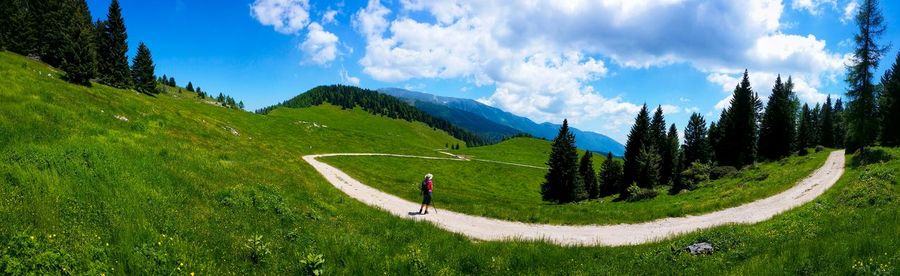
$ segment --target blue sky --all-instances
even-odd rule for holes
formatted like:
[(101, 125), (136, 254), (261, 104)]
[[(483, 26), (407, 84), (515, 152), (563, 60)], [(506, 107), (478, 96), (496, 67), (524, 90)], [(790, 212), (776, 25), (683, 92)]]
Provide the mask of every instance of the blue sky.
[[(447, 0), (337, 1), (296, 0), (214, 1), (167, 0), (151, 1), (121, 0), (132, 53), (141, 40), (151, 48), (159, 73), (175, 77), (181, 85), (189, 81), (209, 92), (230, 94), (253, 110), (282, 101), (317, 85), (341, 83), (370, 88), (399, 87), (442, 95), (475, 99), (533, 120), (558, 122), (567, 117), (575, 127), (601, 132), (623, 142), (639, 105), (664, 106), (668, 121), (682, 129), (691, 112), (699, 112), (714, 121), (744, 68), (750, 70), (752, 85), (761, 96), (768, 97), (776, 74), (793, 75), (800, 99), (812, 103), (823, 101), (826, 94), (841, 95), (845, 91), (844, 66), (856, 26), (849, 16), (860, 0), (795, 0), (701, 1), (697, 0), (509, 1)], [(900, 44), (900, 24), (893, 22), (900, 13), (899, 1), (881, 1), (889, 32), (880, 41), (893, 44), (878, 73), (893, 62)], [(110, 0), (88, 0), (94, 18), (105, 18)]]

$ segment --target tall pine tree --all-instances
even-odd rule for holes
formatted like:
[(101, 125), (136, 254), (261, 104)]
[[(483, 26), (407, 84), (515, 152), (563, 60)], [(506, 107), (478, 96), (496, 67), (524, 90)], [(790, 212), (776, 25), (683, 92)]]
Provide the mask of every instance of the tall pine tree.
[[(712, 157), (711, 161), (718, 162), (719, 158), (718, 156), (723, 155), (723, 143), (721, 143), (722, 135), (722, 131), (718, 126), (716, 122), (711, 122), (709, 128), (708, 136), (708, 140), (710, 145), (711, 153), (711, 157)], [(720, 116), (720, 121), (721, 121), (724, 116)]]
[(614, 159), (612, 153), (608, 152), (606, 158), (601, 166), (600, 172), (598, 173), (599, 195), (600, 197), (607, 196), (619, 193), (619, 184), (623, 182), (621, 181), (622, 175), (622, 165)]
[(834, 123), (834, 140), (836, 148), (843, 148), (845, 145), (846, 128), (844, 107), (841, 98), (836, 99), (833, 111)]
[(157, 94), (160, 92), (157, 88), (154, 74), (155, 66), (153, 62), (151, 53), (148, 47), (141, 41), (138, 48), (137, 53), (133, 61), (132, 70), (133, 82), (136, 90), (143, 93), (150, 94)]
[(593, 155), (591, 151), (586, 151), (582, 157), (580, 161), (579, 168), (579, 173), (581, 177), (585, 187), (586, 193), (586, 198), (594, 199), (599, 197), (599, 190), (596, 171), (594, 170), (592, 157)]
[(545, 180), (541, 187), (541, 192), (543, 200), (559, 203), (566, 203), (575, 201), (580, 188), (584, 187), (582, 180), (578, 172), (578, 157), (574, 134), (572, 134), (568, 126), (567, 120), (564, 121), (557, 136), (553, 141), (548, 162), (549, 169), (545, 176)]
[(638, 176), (640, 168), (640, 162), (641, 151), (650, 144), (650, 123), (649, 112), (645, 103), (636, 118), (628, 137), (625, 147), (622, 182), (617, 187), (617, 193), (624, 193), (626, 188), (634, 182), (638, 181)]
[(195, 92), (194, 89), (193, 84), (190, 82), (189, 82), (186, 87), (187, 90), (191, 92)]
[(811, 146), (814, 144), (814, 128), (813, 115), (810, 109), (808, 104), (804, 104), (802, 108), (800, 117), (799, 122), (796, 144), (798, 149), (802, 150)]
[(717, 152), (717, 157), (721, 165), (726, 165), (740, 167), (751, 164), (755, 161), (757, 153), (757, 147), (758, 127), (757, 123), (761, 107), (761, 103), (757, 95), (752, 89), (749, 80), (749, 73), (745, 70), (742, 80), (735, 88), (729, 108), (723, 113), (723, 117), (718, 124), (722, 135), (720, 143), (722, 148), (721, 152)]
[(126, 28), (118, 0), (112, 0), (107, 13), (107, 20), (100, 24), (103, 30), (98, 40), (98, 51), (97, 49), (99, 63), (98, 72), (100, 81), (108, 85), (120, 88), (128, 88), (132, 87), (132, 79), (127, 56), (128, 49)]
[(772, 94), (769, 98), (761, 122), (759, 142), (759, 153), (761, 157), (772, 160), (779, 159), (790, 155), (793, 148), (793, 142), (796, 130), (795, 115), (796, 111), (791, 100), (793, 92), (786, 87), (778, 75)]
[(693, 162), (707, 163), (712, 160), (712, 150), (709, 141), (707, 128), (705, 119), (698, 113), (693, 113), (690, 118), (688, 124), (685, 129), (684, 145), (682, 146), (683, 160), (682, 160), (684, 167), (689, 167)]
[(663, 185), (671, 185), (675, 175), (678, 173), (677, 168), (680, 154), (678, 133), (675, 124), (672, 124), (666, 136), (666, 143), (662, 146), (665, 148), (661, 152), (660, 179), (659, 183)]
[(832, 148), (836, 146), (834, 140), (835, 136), (834, 131), (834, 115), (831, 97), (832, 96), (828, 95), (825, 104), (822, 106), (819, 130), (818, 134), (819, 136), (819, 144), (825, 147)]
[(897, 57), (892, 67), (887, 70), (881, 79), (882, 92), (880, 97), (881, 111), (882, 116), (880, 130), (880, 140), (882, 145), (886, 146), (895, 147), (900, 146), (900, 127), (897, 126), (900, 124), (900, 52), (898, 52)]
[(864, 0), (860, 6), (855, 19), (858, 27), (858, 33), (853, 37), (856, 45), (851, 63), (848, 67), (847, 81), (849, 86), (847, 93), (848, 101), (848, 116), (845, 117), (848, 128), (846, 145), (847, 149), (853, 151), (861, 147), (873, 145), (878, 135), (879, 125), (877, 106), (876, 89), (873, 83), (873, 71), (878, 67), (880, 59), (887, 52), (887, 47), (879, 46), (877, 39), (885, 33), (886, 27), (882, 14), (878, 6), (878, 0)]
[(63, 49), (64, 54), (62, 64), (62, 69), (66, 72), (65, 79), (70, 82), (78, 84), (90, 86), (90, 80), (94, 77), (96, 69), (96, 53), (94, 45), (95, 38), (91, 15), (88, 9), (87, 3), (83, 0), (71, 0), (71, 10), (72, 14), (68, 28), (69, 34)]

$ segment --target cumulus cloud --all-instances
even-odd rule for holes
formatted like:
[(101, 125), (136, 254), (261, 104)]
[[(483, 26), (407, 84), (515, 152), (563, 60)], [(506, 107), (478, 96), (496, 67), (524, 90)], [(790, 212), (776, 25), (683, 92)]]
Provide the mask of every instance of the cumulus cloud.
[(322, 16), (322, 17), (321, 21), (323, 25), (325, 25), (333, 23), (337, 23), (336, 19), (335, 18), (338, 13), (338, 11), (334, 10), (327, 10)]
[(859, 4), (856, 0), (852, 0), (844, 7), (843, 14), (840, 19), (842, 23), (846, 24), (855, 20), (855, 16), (859, 8)]
[[(620, 98), (604, 96), (589, 84), (607, 75), (607, 61), (629, 68), (643, 68), (685, 63), (708, 75), (708, 81), (723, 86), (723, 96), (729, 95), (744, 69), (750, 68), (752, 81), (761, 95), (769, 95), (776, 74), (793, 75), (802, 100), (817, 101), (824, 96), (817, 88), (841, 73), (844, 56), (826, 50), (824, 41), (810, 35), (783, 34), (781, 18), (784, 6), (781, 0), (715, 1), (662, 0), (654, 1), (611, 0), (597, 1), (552, 1), (402, 0), (396, 15), (376, 0), (372, 0), (353, 16), (353, 25), (366, 39), (365, 54), (359, 61), (364, 73), (377, 80), (395, 82), (421, 78), (463, 78), (477, 86), (494, 85), (495, 92), (481, 101), (539, 121), (557, 121), (567, 117), (574, 123), (603, 120), (602, 128), (619, 122), (628, 125), (639, 107)], [(791, 4), (797, 9), (817, 11), (833, 2), (826, 0), (796, 0)]]
[(308, 0), (256, 0), (251, 6), (251, 15), (255, 18), (262, 24), (266, 26), (273, 26), (276, 31), (286, 34), (294, 34), (305, 27), (309, 22), (309, 5)]
[(837, 4), (836, 0), (793, 0), (791, 5), (792, 9), (797, 10), (804, 10), (808, 12), (813, 15), (820, 15), (823, 11), (823, 6), (831, 6), (832, 8), (836, 8)]
[(334, 60), (338, 54), (337, 46), (338, 42), (338, 37), (334, 34), (324, 30), (324, 28), (319, 24), (315, 22), (309, 24), (308, 31), (305, 41), (300, 44), (300, 48), (306, 55), (308, 61), (320, 65), (325, 64)]

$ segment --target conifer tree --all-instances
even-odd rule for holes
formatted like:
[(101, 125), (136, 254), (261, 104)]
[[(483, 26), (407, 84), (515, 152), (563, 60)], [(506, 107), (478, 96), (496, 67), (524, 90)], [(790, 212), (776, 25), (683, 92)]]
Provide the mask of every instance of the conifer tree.
[(666, 136), (667, 142), (664, 146), (665, 150), (661, 151), (662, 153), (661, 157), (662, 159), (660, 167), (660, 179), (659, 183), (663, 185), (671, 185), (676, 173), (678, 173), (677, 168), (680, 154), (678, 133), (675, 124), (672, 124)]
[(618, 186), (620, 185), (622, 176), (622, 165), (614, 159), (612, 153), (608, 152), (606, 158), (601, 166), (601, 169), (598, 176), (599, 178), (598, 182), (599, 188), (598, 196), (600, 197), (612, 195), (617, 193), (621, 190)]
[(898, 52), (896, 59), (893, 65), (886, 71), (881, 79), (881, 84), (882, 90), (880, 98), (880, 104), (882, 116), (880, 129), (881, 129), (880, 137), (881, 145), (885, 146), (894, 147), (900, 146), (900, 52)]
[(782, 81), (779, 75), (773, 88), (773, 92), (768, 101), (761, 122), (759, 142), (759, 153), (761, 157), (772, 160), (776, 160), (790, 155), (792, 150), (796, 129), (795, 115), (796, 111), (793, 106), (792, 99), (793, 93)]
[(578, 157), (574, 134), (571, 133), (566, 119), (564, 121), (557, 136), (552, 143), (551, 152), (547, 163), (549, 169), (545, 176), (545, 181), (541, 187), (541, 192), (543, 200), (559, 203), (566, 203), (576, 201), (579, 193), (583, 191), (584, 186), (581, 178), (578, 172)]
[(721, 133), (720, 129), (716, 123), (717, 122), (711, 122), (709, 128), (708, 137), (708, 141), (710, 145), (711, 153), (711, 161), (718, 162), (720, 153), (722, 147), (722, 143), (720, 143), (721, 139)]
[(98, 44), (99, 74), (101, 82), (119, 88), (128, 88), (132, 87), (132, 79), (127, 56), (128, 49), (126, 28), (118, 0), (112, 0), (107, 13), (107, 19), (102, 25), (103, 29)]
[(225, 98), (223, 94), (222, 93), (218, 93), (220, 94), (216, 97), (216, 101), (220, 103), (221, 103), (225, 102)]
[(90, 86), (90, 80), (94, 77), (96, 68), (96, 53), (94, 45), (95, 38), (93, 26), (91, 22), (91, 16), (87, 4), (84, 0), (75, 0), (71, 2), (71, 20), (67, 27), (68, 31), (68, 36), (65, 46), (63, 46), (63, 52), (62, 69), (66, 72), (65, 79), (70, 82), (83, 85)]
[(812, 146), (813, 142), (813, 132), (814, 127), (813, 120), (812, 116), (813, 116), (808, 104), (804, 104), (802, 108), (798, 130), (797, 139), (797, 148), (801, 150)]
[(721, 153), (723, 155), (717, 157), (722, 165), (741, 167), (752, 163), (756, 160), (757, 150), (758, 127), (757, 123), (759, 115), (758, 114), (762, 106), (757, 94), (753, 91), (750, 85), (748, 71), (745, 70), (742, 80), (735, 88), (732, 99), (728, 108), (723, 114), (723, 119), (719, 123), (722, 133), (722, 152), (717, 152), (717, 154)]
[(243, 101), (240, 101), (238, 104), (238, 108), (242, 110), (246, 109), (245, 108), (245, 106), (243, 102)]
[(632, 183), (638, 181), (638, 176), (640, 168), (640, 162), (641, 151), (650, 144), (650, 117), (645, 103), (637, 116), (629, 134), (625, 147), (622, 182), (618, 187), (617, 193), (624, 193), (626, 188)]
[(636, 182), (638, 187), (649, 189), (652, 189), (659, 184), (660, 174), (660, 165), (662, 161), (657, 149), (651, 144), (642, 148), (638, 157), (638, 173)]
[(837, 98), (833, 109), (834, 115), (834, 137), (835, 147), (842, 148), (846, 145), (844, 144), (846, 133), (845, 114), (843, 104), (841, 98)]
[(177, 84), (174, 77), (170, 77), (167, 82), (168, 82), (168, 85), (173, 87), (177, 87)]
[(878, 0), (864, 0), (859, 7), (856, 17), (858, 32), (854, 37), (856, 45), (851, 63), (848, 67), (847, 80), (849, 87), (847, 92), (848, 102), (848, 114), (845, 118), (848, 126), (846, 146), (851, 152), (861, 147), (873, 145), (876, 140), (879, 130), (876, 90), (873, 80), (873, 71), (878, 67), (881, 57), (887, 52), (887, 47), (879, 46), (877, 39), (885, 33), (886, 27), (882, 14), (878, 6)]
[(193, 84), (190, 82), (189, 82), (186, 87), (187, 90), (191, 92), (195, 92), (194, 89)]
[(586, 192), (585, 198), (594, 199), (599, 197), (599, 190), (596, 171), (594, 170), (592, 158), (593, 155), (591, 151), (586, 151), (582, 157), (579, 164), (579, 173), (583, 181)]
[(825, 147), (831, 148), (835, 147), (834, 138), (835, 137), (834, 130), (834, 118), (832, 102), (830, 94), (828, 95), (825, 103), (822, 107), (821, 114), (821, 118), (819, 130), (819, 144)]
[(154, 74), (155, 68), (149, 48), (142, 42), (141, 42), (138, 47), (137, 53), (133, 61), (132, 69), (133, 83), (137, 91), (148, 94), (158, 94), (159, 90), (157, 89)]
[[(660, 168), (658, 175), (659, 178), (654, 181), (654, 183), (659, 183), (666, 184), (664, 180), (668, 180), (668, 176), (665, 175), (665, 157), (671, 154), (667, 152), (669, 149), (666, 128), (666, 121), (660, 104), (655, 112), (650, 125), (650, 143), (656, 151), (656, 154), (660, 157), (661, 163), (659, 164)], [(668, 171), (672, 171), (670, 167)]]
[(811, 135), (809, 147), (820, 145), (822, 121), (822, 110), (821, 106), (818, 102), (811, 111)]
[(708, 133), (705, 120), (699, 113), (693, 113), (690, 118), (689, 122), (684, 131), (685, 139), (682, 152), (683, 154), (683, 160), (682, 160), (684, 167), (689, 167), (693, 162), (707, 163), (712, 160), (712, 150), (709, 141)]
[(70, 28), (75, 12), (74, 1), (26, 1), (29, 13), (30, 28), (34, 28), (32, 33), (33, 39), (32, 50), (28, 53), (39, 56), (42, 61), (54, 67), (61, 67), (64, 57), (64, 51), (69, 40)]
[(28, 0), (5, 0), (0, 7), (0, 34), (4, 39), (5, 49), (24, 55), (33, 54), (36, 47), (37, 40), (35, 18), (31, 16), (31, 10)]

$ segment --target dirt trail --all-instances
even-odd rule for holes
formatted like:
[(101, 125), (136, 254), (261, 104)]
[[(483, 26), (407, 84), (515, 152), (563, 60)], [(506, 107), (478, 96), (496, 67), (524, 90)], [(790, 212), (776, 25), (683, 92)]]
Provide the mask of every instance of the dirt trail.
[(771, 218), (776, 215), (811, 201), (823, 193), (839, 179), (844, 170), (844, 150), (831, 152), (823, 166), (791, 188), (779, 194), (742, 205), (706, 214), (672, 218), (667, 218), (641, 223), (609, 225), (563, 225), (533, 224), (509, 221), (464, 214), (443, 209), (428, 215), (414, 215), (410, 213), (419, 210), (419, 204), (380, 191), (356, 180), (334, 167), (317, 160), (318, 157), (341, 156), (385, 156), (447, 160), (460, 160), (448, 158), (385, 154), (347, 153), (311, 155), (302, 158), (311, 165), (327, 180), (346, 194), (368, 205), (380, 208), (399, 217), (430, 222), (439, 227), (448, 231), (465, 235), (473, 239), (490, 241), (501, 240), (541, 240), (560, 245), (592, 246), (596, 245), (617, 246), (646, 243), (664, 239), (676, 235), (727, 224), (739, 223), (748, 224), (760, 222)]

